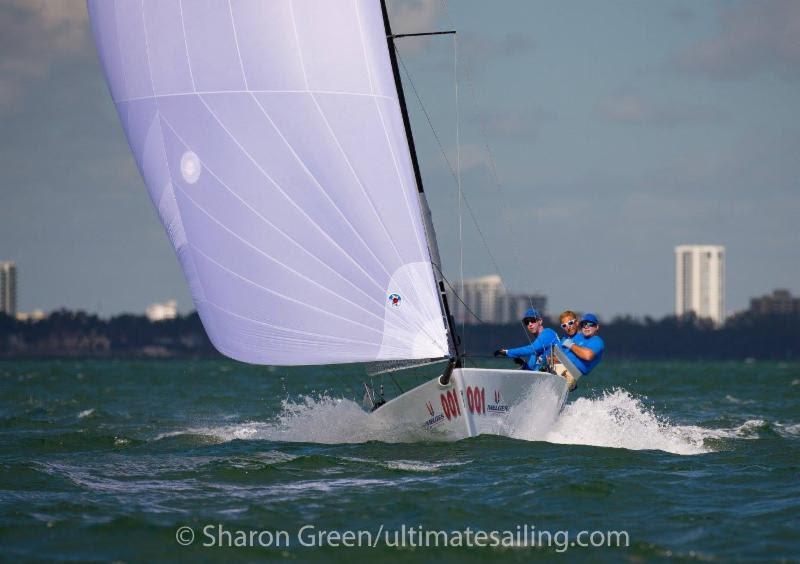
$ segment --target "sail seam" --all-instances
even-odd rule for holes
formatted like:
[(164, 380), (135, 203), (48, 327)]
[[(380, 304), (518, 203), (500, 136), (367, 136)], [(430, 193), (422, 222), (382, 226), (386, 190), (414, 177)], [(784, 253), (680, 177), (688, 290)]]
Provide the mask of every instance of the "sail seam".
[(141, 8), (142, 22), (145, 44), (145, 52), (146, 64), (150, 81), (151, 91), (155, 97), (155, 87), (151, 65), (150, 59), (148, 34), (147, 30), (145, 14), (145, 9), (144, 0), (141, 0)]
[(195, 94), (197, 92), (197, 88), (192, 69), (187, 37), (182, 4), (182, 0), (179, 0), (179, 6), (184, 43), (187, 59), (187, 64), (191, 81), (192, 83), (192, 88)]
[[(161, 116), (159, 102), (155, 94), (155, 84), (152, 71), (150, 56), (149, 37), (146, 24), (145, 9), (144, 0), (142, 0), (142, 20), (145, 43), (145, 49), (146, 59), (153, 95), (153, 100), (156, 107), (155, 116), (155, 120), (159, 130), (162, 152), (166, 171), (169, 178), (171, 188), (176, 186), (169, 163), (161, 120)], [(175, 213), (177, 217), (173, 218), (179, 225), (185, 236), (185, 230), (180, 210), (176, 201), (176, 209)], [(206, 291), (201, 280), (199, 278), (193, 281), (199, 288), (202, 298), (206, 297)], [(191, 254), (188, 254), (186, 261), (191, 261), (193, 267), (196, 269), (194, 258)], [(176, 245), (175, 250), (177, 256), (180, 249)], [(188, 60), (188, 47), (187, 49), (187, 62)], [(174, 189), (172, 196), (174, 199)]]
[[(346, 280), (346, 278), (333, 268), (311, 252), (298, 242), (263, 216), (256, 210), (252, 207), (240, 196), (208, 167), (201, 161), (204, 165), (206, 170), (223, 186), (235, 197), (241, 202), (259, 218), (298, 247), (331, 271), (340, 276)], [(161, 118), (183, 145), (188, 146), (168, 120), (162, 114)], [(377, 282), (369, 276), (369, 274), (362, 270), (367, 278), (373, 281), (373, 283), (382, 290)], [(186, 193), (181, 187), (176, 185), (180, 191), (196, 204)], [(340, 249), (345, 256), (350, 257), (343, 249)], [(382, 303), (370, 298), (377, 304), (383, 305)], [(198, 205), (199, 208), (205, 212), (205, 209)], [(361, 291), (365, 295), (369, 297), (368, 293)], [(320, 232), (324, 233), (320, 227)], [(339, 247), (332, 241), (337, 248)], [(287, 199), (291, 200), (287, 195)], [(272, 180), (267, 176), (270, 181)]]
[[(380, 321), (391, 325), (396, 328), (400, 329), (401, 327), (392, 323), (360, 305), (337, 293), (289, 266), (246, 240), (225, 225), (210, 213), (189, 195), (183, 187), (179, 186), (178, 188), (185, 197), (197, 208), (213, 221), (243, 243), (257, 252), (293, 274), (299, 278), (305, 280), (329, 294), (336, 297)], [(206, 170), (212, 171), (206, 167)]]
[(120, 61), (119, 70), (119, 74), (122, 79), (123, 85), (123, 89), (126, 94), (129, 94), (128, 87), (128, 82), (123, 67), (121, 63), (122, 59), (122, 49), (119, 37), (120, 37), (118, 21), (117, 0), (113, 0), (114, 29), (116, 36), (116, 44), (118, 55)]
[(201, 90), (189, 92), (182, 92), (159, 94), (155, 94), (151, 96), (130, 97), (123, 99), (116, 99), (112, 101), (115, 103), (126, 103), (150, 100), (154, 98), (164, 98), (203, 95), (228, 94), (247, 94), (251, 93), (262, 94), (305, 94), (310, 93), (326, 95), (334, 95), (364, 97), (380, 98), (392, 101), (397, 101), (393, 97), (380, 94), (376, 94), (328, 90), (311, 89), (299, 90), (271, 90), (259, 89), (245, 90), (230, 89), (226, 90)]
[[(350, 223), (344, 215), (338, 208), (317, 179), (306, 166), (295, 150), (274, 122), (269, 114), (254, 94), (250, 91), (248, 82), (241, 55), (235, 21), (230, 0), (228, 0), (228, 4), (234, 40), (242, 74), (245, 88), (271, 125), (281, 138), (287, 147), (303, 169), (318, 187), (326, 196), (329, 201), (340, 214), (345, 221), (355, 233), (355, 229)], [(380, 321), (391, 325), (397, 329), (401, 328), (397, 325), (390, 323), (388, 319), (380, 317), (373, 312), (365, 309), (360, 306), (333, 292), (309, 278), (304, 276), (276, 260), (277, 263), (280, 264), (298, 276), (302, 277), (317, 286), (327, 291), (331, 294), (336, 295), (345, 301), (380, 320)], [(410, 327), (407, 326), (403, 329), (410, 331)], [(275, 260), (272, 256), (268, 258)], [(365, 247), (367, 247), (365, 242), (363, 242)]]
[[(401, 189), (407, 212), (412, 225), (419, 229), (419, 225), (415, 224), (415, 219), (407, 193), (407, 186), (404, 181), (394, 149), (391, 142), (386, 124), (377, 98), (373, 98), (376, 112), (380, 120), (386, 142)], [(374, 86), (371, 68), (367, 51), (360, 11), (355, 1), (354, 5), (364, 60), (371, 90), (374, 95)], [(426, 257), (430, 263), (430, 254), (425, 252), (418, 236), (415, 236), (420, 256), (424, 261)], [(433, 312), (426, 300), (423, 306), (428, 319), (439, 316), (442, 312)], [(412, 273), (420, 288), (425, 283), (430, 284), (434, 280), (420, 280), (420, 274), (416, 270)], [(434, 343), (438, 344), (438, 340), (426, 332), (426, 336)], [(393, 103), (399, 104), (399, 100), (392, 98)], [(421, 216), (416, 218), (421, 221)], [(417, 216), (421, 215), (418, 210)]]
[[(223, 265), (208, 255), (195, 245), (189, 242), (188, 245), (205, 258), (216, 266), (249, 284), (266, 292), (284, 300), (312, 310), (321, 314), (330, 316), (351, 324), (362, 327), (367, 330), (378, 334), (383, 335), (383, 332), (355, 320), (350, 319), (285, 295), (280, 292), (267, 288), (232, 270)], [(406, 341), (407, 346), (412, 344)]]
[[(374, 208), (374, 204), (365, 192), (364, 188), (350, 163), (318, 102), (313, 92), (308, 91), (319, 113), (329, 130), (347, 164), (351, 170), (358, 184), (371, 206), (381, 226), (384, 229), (391, 244), (397, 254), (401, 264), (404, 264), (401, 256), (379, 216)], [(304, 80), (306, 88), (309, 89), (308, 77), (306, 72), (304, 59), (300, 42), (298, 30), (292, 2), (290, 2), (290, 11), (295, 39), (297, 45), (301, 69), (303, 73)], [(424, 334), (435, 343), (436, 341), (423, 327), (419, 327)], [(383, 266), (381, 262), (375, 257), (378, 263), (382, 266), (389, 276), (388, 270)], [(360, 236), (356, 231), (356, 235), (362, 240)], [(367, 245), (367, 249), (374, 255)], [(401, 291), (405, 291), (401, 286)]]
[[(347, 164), (363, 194), (369, 204), (376, 218), (378, 223), (382, 228), (386, 236), (397, 256), (400, 265), (405, 265), (403, 258), (391, 237), (372, 200), (363, 185), (333, 130), (316, 98), (312, 95), (312, 99), (335, 142), (344, 160)], [(384, 269), (391, 278), (391, 275), (383, 264), (374, 253), (366, 244), (359, 233), (358, 234), (353, 227), (354, 232), (370, 253)], [(420, 325), (419, 330), (425, 334), (432, 342), (437, 343), (436, 339), (425, 329), (423, 325)], [(398, 283), (398, 287), (400, 291), (409, 295), (406, 290), (404, 285)], [(413, 277), (417, 274), (412, 272)]]
[[(414, 225), (414, 215), (411, 210), (407, 192), (407, 187), (404, 182), (397, 160), (397, 158), (391, 143), (385, 121), (376, 99), (374, 99), (376, 111), (380, 120), (381, 124), (388, 147), (401, 189), (411, 223)], [(361, 43), (371, 89), (373, 88), (372, 75), (366, 50), (360, 12), (356, 6), (356, 13)], [(419, 237), (415, 237), (421, 258), (425, 258), (425, 254), (422, 247)]]
[[(219, 310), (224, 313), (245, 321), (251, 322), (255, 324), (300, 335), (315, 337), (340, 341), (344, 343), (349, 343), (369, 345), (375, 345), (375, 342), (365, 341), (356, 339), (352, 339), (335, 335), (316, 333), (282, 326), (269, 323), (242, 315), (232, 311), (210, 300), (204, 299), (203, 303), (207, 304)], [(387, 346), (387, 348), (392, 348), (398, 351), (406, 350), (398, 347)]]
[[(321, 118), (353, 176), (356, 182), (372, 209), (390, 244), (395, 251), (398, 257), (398, 262), (402, 265), (404, 262), (400, 254), (373, 204), (345, 153), (338, 138), (333, 130), (313, 92), (309, 91), (309, 95), (315, 106)], [(391, 272), (372, 251), (355, 228), (347, 218), (332, 201), (326, 191), (323, 188), (323, 192), (341, 216), (364, 247), (389, 277), (391, 277)], [(302, 56), (302, 51), (299, 39), (293, 8), (291, 10), (293, 27), (301, 60), (306, 87), (308, 89), (309, 85)], [(307, 170), (307, 168), (298, 157), (303, 167)]]
[(291, 17), (294, 36), (298, 51), (298, 56), (306, 90), (309, 90), (309, 86), (308, 77), (306, 71), (304, 58), (299, 38), (294, 10), (293, 1), (289, 0), (289, 9)]
[(201, 96), (198, 97), (210, 114), (242, 152), (254, 165), (265, 178), (276, 187), (285, 198), (328, 240), (362, 272), (383, 292), (385, 290), (364, 268), (332, 238), (326, 233), (324, 229), (311, 218), (281, 187), (261, 166), (256, 160), (239, 142), (236, 138), (226, 127)]
[(232, 1), (228, 0), (228, 4), (229, 12), (231, 19), (231, 24), (233, 32), (233, 37), (242, 74), (245, 90), (249, 91), (249, 87), (247, 77), (246, 75), (239, 45), (238, 38), (235, 21), (232, 8), (231, 2)]

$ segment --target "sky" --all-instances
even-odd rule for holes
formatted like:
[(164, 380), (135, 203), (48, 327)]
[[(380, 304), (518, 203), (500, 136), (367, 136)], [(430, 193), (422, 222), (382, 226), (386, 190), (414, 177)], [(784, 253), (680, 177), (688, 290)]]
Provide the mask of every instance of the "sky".
[[(750, 298), (784, 287), (800, 295), (800, 2), (777, 0), (753, 2), (635, 1), (495, 1), (388, 0), (395, 33), (457, 29), (457, 36), (398, 39), (406, 93), (426, 192), (432, 208), (446, 274), (450, 280), (499, 272), (510, 292), (543, 292), (553, 313), (566, 308), (595, 311), (604, 318), (620, 315), (661, 317), (674, 311), (674, 245), (723, 244), (727, 251), (727, 310), (746, 309)], [(134, 164), (99, 65), (82, 0), (4, 0), (0, 5), (0, 257), (18, 263), (19, 310), (82, 309), (105, 316), (126, 312), (142, 313), (149, 303), (177, 299), (182, 313), (194, 310), (180, 268)], [(479, 228), (463, 207), (461, 237), (458, 225), (458, 192), (452, 169), (459, 162), (462, 188)]]

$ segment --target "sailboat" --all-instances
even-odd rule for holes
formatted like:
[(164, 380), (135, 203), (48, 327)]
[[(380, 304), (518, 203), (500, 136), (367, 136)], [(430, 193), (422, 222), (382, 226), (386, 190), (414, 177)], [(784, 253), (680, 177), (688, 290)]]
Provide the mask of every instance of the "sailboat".
[(515, 413), (557, 413), (567, 397), (566, 380), (553, 374), (527, 371), (465, 368), (445, 290), (435, 231), (424, 191), (385, 2), (377, 0), (213, 0), (185, 2), (181, 0), (87, 1), (92, 31), (111, 94), (138, 168), (180, 263), (197, 310), (211, 342), (222, 355), (248, 363), (283, 366), (352, 363), (443, 363), (443, 374), (385, 403), (370, 393), (375, 421), (389, 426), (419, 430), (445, 440), (456, 440), (484, 433), (510, 434)]

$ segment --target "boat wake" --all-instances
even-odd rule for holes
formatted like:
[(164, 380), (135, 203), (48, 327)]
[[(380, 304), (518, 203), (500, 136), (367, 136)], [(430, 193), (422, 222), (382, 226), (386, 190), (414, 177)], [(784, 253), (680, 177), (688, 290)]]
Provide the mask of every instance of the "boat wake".
[(708, 429), (697, 426), (675, 425), (665, 417), (657, 415), (654, 410), (623, 389), (615, 389), (595, 398), (580, 398), (567, 404), (551, 427), (544, 429), (523, 425), (516, 428), (513, 437), (528, 440), (542, 440), (553, 443), (586, 445), (621, 448), (632, 450), (657, 450), (684, 455), (702, 454), (713, 450), (705, 443), (708, 438), (722, 438), (725, 430)]
[[(641, 400), (623, 389), (615, 389), (593, 398), (580, 398), (568, 404), (556, 418), (548, 422), (533, 409), (529, 414), (512, 411), (510, 421), (504, 433), (515, 439), (563, 444), (573, 444), (641, 450), (658, 450), (681, 455), (696, 455), (715, 451), (714, 440), (758, 438), (760, 429), (768, 424), (760, 420), (749, 420), (735, 427), (714, 429), (691, 425), (676, 425), (666, 417), (657, 414)], [(280, 411), (273, 420), (199, 426), (184, 430), (157, 435), (156, 440), (177, 436), (198, 436), (209, 442), (226, 442), (234, 440), (258, 440), (331, 444), (358, 443), (377, 441), (389, 443), (431, 441), (431, 436), (420, 429), (386, 427), (370, 416), (355, 401), (321, 395), (302, 397), (296, 400), (283, 400)], [(787, 427), (787, 433), (796, 434), (797, 426)]]

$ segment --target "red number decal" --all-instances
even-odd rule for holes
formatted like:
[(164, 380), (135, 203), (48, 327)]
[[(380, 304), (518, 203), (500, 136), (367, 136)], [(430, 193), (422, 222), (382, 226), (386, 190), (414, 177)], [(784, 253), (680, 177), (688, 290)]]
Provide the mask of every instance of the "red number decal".
[(441, 394), (440, 397), (441, 404), (445, 415), (449, 421), (451, 418), (450, 407), (446, 397), (444, 394)]
[(475, 411), (475, 405), (474, 396), (472, 388), (468, 386), (466, 391), (468, 408), (471, 413)]

